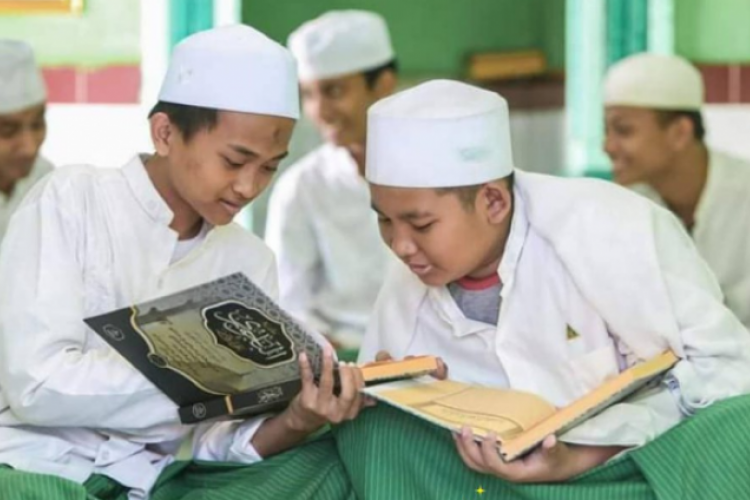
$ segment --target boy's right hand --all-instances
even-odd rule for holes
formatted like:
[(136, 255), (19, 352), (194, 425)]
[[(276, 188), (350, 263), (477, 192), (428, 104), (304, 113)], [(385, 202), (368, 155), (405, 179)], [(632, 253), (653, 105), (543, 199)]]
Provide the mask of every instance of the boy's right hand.
[[(447, 379), (448, 373), (448, 367), (441, 358), (438, 357), (437, 360), (438, 365), (438, 369), (429, 374), (439, 380), (443, 380)], [(375, 361), (388, 361), (393, 360), (392, 356), (386, 351), (380, 351), (376, 354)], [(406, 356), (406, 360), (416, 356)]]

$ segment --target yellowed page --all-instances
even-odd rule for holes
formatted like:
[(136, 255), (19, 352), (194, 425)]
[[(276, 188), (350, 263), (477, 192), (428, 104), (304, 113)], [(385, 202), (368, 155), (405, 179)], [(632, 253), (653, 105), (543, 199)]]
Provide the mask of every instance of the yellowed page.
[(522, 392), (473, 386), (453, 381), (438, 381), (430, 379), (420, 379), (416, 381), (401, 382), (367, 390), (369, 394), (449, 429), (458, 429), (465, 425), (471, 427), (475, 434), (481, 436), (494, 432), (503, 440), (517, 435), (555, 413), (555, 408), (535, 395)]

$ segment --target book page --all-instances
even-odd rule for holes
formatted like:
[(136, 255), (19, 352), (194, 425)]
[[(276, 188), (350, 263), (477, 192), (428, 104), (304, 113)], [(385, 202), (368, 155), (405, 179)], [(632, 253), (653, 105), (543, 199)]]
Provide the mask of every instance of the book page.
[(371, 394), (375, 397), (450, 429), (458, 429), (465, 425), (470, 427), (477, 436), (484, 436), (491, 432), (496, 433), (501, 440), (512, 438), (553, 414), (556, 409), (535, 395), (518, 391), (496, 389), (470, 385), (448, 380), (442, 381), (426, 378), (378, 387)]

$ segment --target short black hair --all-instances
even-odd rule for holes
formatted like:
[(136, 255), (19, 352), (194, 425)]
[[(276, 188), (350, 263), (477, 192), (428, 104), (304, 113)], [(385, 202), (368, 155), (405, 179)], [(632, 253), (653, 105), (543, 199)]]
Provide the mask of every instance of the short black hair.
[(391, 71), (395, 74), (399, 73), (398, 72), (398, 62), (394, 59), (389, 62), (379, 66), (363, 72), (366, 84), (369, 89), (373, 89), (382, 74), (387, 71)]
[(693, 129), (693, 134), (695, 139), (702, 142), (704, 139), (706, 132), (701, 112), (696, 110), (655, 110), (657, 115), (658, 120), (662, 126), (666, 126), (672, 123), (679, 118), (686, 118), (691, 122)]
[[(486, 183), (474, 185), (457, 187), (442, 188), (438, 188), (437, 191), (440, 194), (455, 194), (465, 209), (471, 211), (474, 209), (476, 198), (479, 191)], [(512, 196), (514, 185), (514, 172), (509, 175), (500, 179), (505, 182)]]
[(216, 109), (159, 101), (152, 109), (147, 117), (151, 118), (155, 113), (163, 113), (167, 115), (171, 121), (181, 133), (184, 141), (188, 141), (198, 132), (202, 130), (210, 130), (214, 128), (218, 121), (218, 110)]

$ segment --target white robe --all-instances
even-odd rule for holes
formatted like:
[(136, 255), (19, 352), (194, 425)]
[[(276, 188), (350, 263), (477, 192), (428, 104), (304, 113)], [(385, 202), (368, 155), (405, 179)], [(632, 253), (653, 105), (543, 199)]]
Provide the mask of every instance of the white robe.
[[(739, 318), (748, 330), (750, 330), (750, 162), (715, 151), (710, 151), (707, 182), (696, 209), (694, 226), (691, 235), (699, 252), (709, 265), (716, 275), (725, 297), (725, 303)], [(647, 186), (639, 185), (634, 189), (664, 207), (664, 202), (655, 190)]]
[[(83, 323), (83, 318), (168, 294), (235, 272), (243, 272), (273, 298), (277, 296), (277, 277), (273, 253), (258, 238), (234, 224), (211, 229), (203, 241), (183, 258), (170, 265), (179, 235), (168, 227), (174, 215), (153, 186), (140, 158), (135, 158), (121, 169), (97, 169), (85, 166), (60, 168), (33, 189), (12, 220), (0, 260), (0, 461), (22, 470), (59, 475), (82, 483), (91, 473), (102, 473), (131, 488), (131, 498), (140, 498), (153, 484), (192, 427), (180, 425), (176, 405)], [(194, 456), (201, 459), (252, 462), (261, 459), (249, 443), (262, 418), (202, 425), (195, 429)]]
[(26, 194), (33, 186), (37, 182), (48, 173), (53, 170), (52, 164), (40, 155), (37, 158), (28, 176), (17, 182), (13, 190), (9, 196), (0, 192), (0, 245), (3, 239), (12, 215), (20, 204)]
[[(450, 296), (421, 283), (403, 264), (395, 267), (389, 275), (379, 297), (360, 357), (361, 361), (372, 360), (378, 350), (388, 350), (396, 359), (411, 354), (436, 354), (446, 359), (451, 378), (529, 391), (540, 395), (560, 407), (585, 394), (621, 369), (670, 348), (683, 359), (676, 365), (668, 384), (625, 403), (618, 404), (564, 435), (566, 441), (587, 444), (637, 446), (649, 441), (678, 422), (684, 415), (717, 400), (750, 391), (750, 337), (735, 316), (722, 303), (718, 283), (673, 215), (649, 201), (613, 184), (587, 179), (566, 179), (516, 172), (516, 204), (509, 238), (498, 272), (503, 283), (501, 308), (492, 344), (486, 347), (472, 338), (471, 323), (435, 313)], [(578, 334), (568, 336), (568, 326)]]
[(367, 184), (358, 172), (356, 164), (345, 149), (323, 145), (292, 166), (278, 181), (271, 196), (265, 239), (276, 254), (278, 261), (281, 305), (309, 326), (350, 347), (358, 347), (362, 340), (371, 311), (391, 257), (379, 234), (376, 215), (372, 212)]

